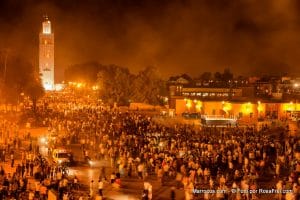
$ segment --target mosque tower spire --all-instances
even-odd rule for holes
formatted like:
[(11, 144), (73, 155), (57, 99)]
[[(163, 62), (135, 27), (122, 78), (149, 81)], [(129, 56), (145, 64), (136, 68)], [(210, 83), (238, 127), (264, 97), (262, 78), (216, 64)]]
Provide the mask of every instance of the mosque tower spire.
[(45, 16), (44, 14), (44, 19), (42, 23), (42, 30), (39, 35), (39, 70), (41, 75), (42, 83), (43, 87), (47, 90), (54, 90), (54, 34), (51, 29), (51, 22), (46, 14)]

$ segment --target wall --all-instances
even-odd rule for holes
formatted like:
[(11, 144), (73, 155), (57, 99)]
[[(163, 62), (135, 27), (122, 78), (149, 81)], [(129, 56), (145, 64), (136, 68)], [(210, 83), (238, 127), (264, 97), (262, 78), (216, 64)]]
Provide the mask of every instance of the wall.
[[(255, 103), (247, 102), (238, 102), (216, 101), (194, 101), (186, 99), (176, 99), (176, 115), (180, 115), (184, 112), (188, 112), (192, 113), (197, 112), (206, 115), (221, 115), (227, 117), (236, 117), (251, 118), (255, 118), (264, 117), (265, 115), (266, 109), (266, 105), (267, 104), (258, 102), (254, 104)], [(197, 107), (197, 105), (201, 105), (201, 108)]]

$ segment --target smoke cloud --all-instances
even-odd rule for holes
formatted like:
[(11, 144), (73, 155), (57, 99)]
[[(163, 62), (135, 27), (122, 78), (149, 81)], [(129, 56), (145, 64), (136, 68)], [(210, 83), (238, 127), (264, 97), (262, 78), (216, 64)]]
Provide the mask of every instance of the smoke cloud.
[(300, 41), (300, 3), (296, 0), (242, 0), (238, 1), (220, 0), (176, 0), (172, 1), (164, 0), (81, 0), (62, 0), (44, 1), (26, 0), (22, 1), (12, 0), (0, 1), (0, 50), (8, 48), (12, 51), (20, 52), (26, 56), (34, 65), (38, 66), (38, 38), (44, 13), (49, 16), (55, 35), (55, 53), (56, 75), (57, 80), (63, 80), (63, 71), (67, 66), (88, 61), (97, 61), (103, 64), (115, 64), (127, 67), (135, 73), (148, 65), (155, 65), (163, 75), (168, 76), (181, 73), (187, 73), (196, 76), (205, 71), (221, 71), (225, 68), (229, 68), (236, 74), (261, 74), (265, 73), (280, 74), (287, 73), (300, 75), (299, 61), (300, 53), (299, 45)]

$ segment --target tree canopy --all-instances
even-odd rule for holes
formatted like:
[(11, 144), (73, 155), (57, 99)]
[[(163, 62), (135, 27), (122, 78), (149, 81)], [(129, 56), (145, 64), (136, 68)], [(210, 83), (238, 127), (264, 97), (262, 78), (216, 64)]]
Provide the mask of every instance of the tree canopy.
[(1, 100), (3, 104), (4, 103), (17, 104), (21, 93), (24, 93), (29, 96), (31, 100), (36, 102), (44, 93), (44, 90), (41, 84), (41, 81), (38, 73), (34, 66), (24, 58), (22, 56), (13, 54), (9, 54), (1, 52), (1, 56), (0, 67), (1, 74), (0, 81)]
[(166, 95), (166, 83), (160, 77), (158, 71), (155, 67), (149, 66), (150, 67), (146, 67), (143, 71), (142, 69), (135, 78), (132, 85), (132, 100), (138, 102), (143, 102), (151, 104), (162, 104), (162, 100), (161, 97)]
[(131, 90), (130, 92), (130, 87), (133, 76), (129, 71), (127, 68), (120, 67), (115, 65), (111, 65), (104, 68), (98, 72), (98, 81), (99, 89), (100, 93), (99, 93), (101, 98), (108, 103), (112, 104), (116, 102), (117, 103), (125, 104), (129, 101)]
[(132, 74), (128, 68), (115, 65), (103, 65), (96, 62), (88, 62), (86, 63), (73, 65), (69, 67), (65, 71), (65, 80), (68, 82), (83, 82), (87, 84), (94, 85), (98, 85), (98, 91), (99, 97), (105, 102), (111, 104), (117, 103), (119, 105), (127, 105), (131, 102), (139, 102), (153, 104), (163, 104), (163, 96), (167, 96), (166, 82), (161, 78), (157, 69), (151, 66), (147, 67), (142, 70), (137, 74)]
[(152, 67), (147, 67), (136, 75), (131, 74), (127, 68), (121, 67), (115, 65), (111, 65), (103, 68), (98, 73), (98, 83), (100, 90), (100, 97), (106, 102), (111, 104), (116, 103), (119, 105), (126, 105), (132, 102), (140, 102), (152, 104), (156, 105), (158, 104), (162, 104), (162, 96), (166, 95), (166, 83), (160, 77), (156, 68)]

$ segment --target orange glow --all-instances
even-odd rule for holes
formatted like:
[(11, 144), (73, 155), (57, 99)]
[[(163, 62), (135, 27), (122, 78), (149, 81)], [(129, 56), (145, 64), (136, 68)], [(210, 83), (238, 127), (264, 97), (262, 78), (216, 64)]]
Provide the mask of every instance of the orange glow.
[(196, 108), (199, 112), (201, 110), (202, 106), (202, 102), (201, 101), (197, 101), (196, 104)]
[(222, 105), (223, 103), (223, 109), (227, 114), (228, 112), (229, 111), (232, 109), (232, 104), (228, 102), (224, 102), (223, 100)]
[(291, 102), (289, 103), (284, 103), (283, 106), (283, 110), (286, 111), (300, 111), (300, 104), (299, 103), (295, 103)]
[(258, 105), (257, 109), (260, 113), (261, 112), (263, 111), (263, 107), (260, 105)]
[(264, 107), (262, 105), (260, 101), (258, 101), (257, 106), (258, 113), (259, 112), (263, 112), (264, 111)]
[[(69, 82), (68, 84), (71, 86), (78, 87), (76, 88), (81, 88), (86, 86), (86, 84), (81, 82)], [(93, 86), (92, 88), (93, 90), (95, 86)], [(97, 88), (98, 90), (98, 85)]]
[(243, 104), (241, 108), (242, 113), (244, 114), (248, 114), (253, 113), (253, 105), (249, 102), (244, 104)]
[(186, 106), (189, 110), (192, 106), (192, 101), (188, 99), (187, 101), (186, 99)]
[(79, 88), (83, 86), (81, 85), (83, 84), (79, 83), (77, 84), (77, 88)]
[(100, 88), (96, 85), (92, 87), (92, 91), (93, 89), (94, 91), (99, 89)]

